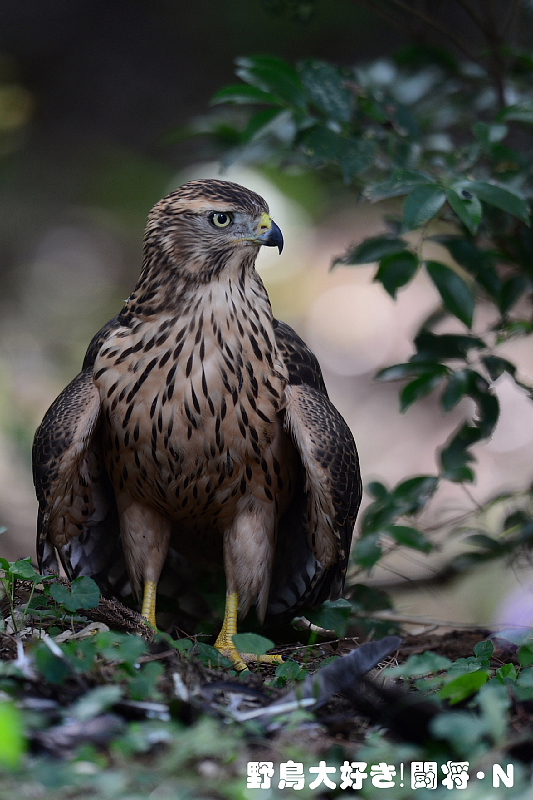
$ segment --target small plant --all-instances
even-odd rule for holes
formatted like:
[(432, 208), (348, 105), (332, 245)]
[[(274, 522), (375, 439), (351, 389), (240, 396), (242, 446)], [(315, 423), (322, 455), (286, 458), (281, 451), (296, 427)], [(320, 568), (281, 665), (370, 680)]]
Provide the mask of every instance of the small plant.
[[(53, 575), (43, 576), (36, 571), (29, 557), (12, 562), (0, 557), (0, 585), (8, 604), (13, 627), (16, 632), (18, 626), (33, 622), (36, 617), (42, 622), (46, 620), (48, 625), (59, 622), (68, 614), (72, 616), (75, 612), (95, 608), (100, 603), (100, 590), (91, 578), (84, 576), (77, 577), (69, 587), (61, 583)], [(22, 603), (17, 602), (16, 595), (18, 581), (27, 581), (31, 586), (26, 602)]]
[(530, 638), (524, 634), (522, 643), (517, 649), (517, 664), (510, 662), (495, 665), (493, 658), (495, 650), (494, 643), (490, 640), (480, 642), (474, 646), (474, 655), (452, 661), (446, 657), (430, 652), (410, 656), (402, 665), (387, 668), (386, 672), (389, 676), (400, 677), (413, 681), (416, 688), (422, 691), (436, 693), (437, 697), (454, 705), (474, 696), (485, 684), (492, 685), (505, 686), (515, 699), (521, 701), (533, 701), (533, 645)]

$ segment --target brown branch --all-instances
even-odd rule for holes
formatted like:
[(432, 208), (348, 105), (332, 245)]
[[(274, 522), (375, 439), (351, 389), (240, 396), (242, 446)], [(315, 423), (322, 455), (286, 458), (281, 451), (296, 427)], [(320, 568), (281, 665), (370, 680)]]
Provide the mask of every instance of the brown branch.
[(415, 9), (403, 0), (389, 0), (409, 14), (417, 17), (427, 25), (433, 28), (446, 37), (452, 42), (469, 58), (479, 64), (479, 59), (470, 49), (464, 41), (455, 34), (454, 30), (443, 24), (436, 19), (429, 16), (421, 10)]
[(382, 8), (376, 7), (374, 0), (353, 0), (358, 4), (369, 10), (378, 14), (385, 20), (394, 26), (409, 29), (409, 26), (399, 17), (392, 16)]
[(507, 38), (510, 30), (516, 18), (519, 8), (520, 4), (520, 0), (513, 0), (509, 4), (509, 11), (507, 17), (501, 26), (501, 33), (502, 39)]
[(485, 22), (484, 18), (480, 15), (478, 15), (476, 10), (465, 0), (456, 0), (457, 2), (470, 17), (475, 24), (485, 36), (486, 32)]

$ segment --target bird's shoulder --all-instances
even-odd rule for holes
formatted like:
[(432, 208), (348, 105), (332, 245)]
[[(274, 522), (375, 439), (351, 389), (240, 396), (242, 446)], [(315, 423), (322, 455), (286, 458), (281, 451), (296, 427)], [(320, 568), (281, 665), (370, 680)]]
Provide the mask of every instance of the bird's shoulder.
[(289, 377), (289, 384), (295, 386), (303, 384), (310, 386), (323, 394), (327, 397), (327, 392), (318, 359), (299, 335), (286, 322), (274, 319), (274, 329), (278, 350), (287, 369)]
[(123, 325), (122, 317), (122, 313), (118, 314), (105, 324), (93, 337), (87, 349), (82, 367), (82, 371), (88, 370), (93, 368), (97, 357), (102, 347), (112, 334)]

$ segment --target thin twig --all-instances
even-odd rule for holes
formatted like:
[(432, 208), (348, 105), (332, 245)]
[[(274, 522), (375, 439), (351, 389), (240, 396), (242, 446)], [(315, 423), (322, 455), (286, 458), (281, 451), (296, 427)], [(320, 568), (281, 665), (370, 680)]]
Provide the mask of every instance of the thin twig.
[(452, 42), (466, 55), (475, 62), (479, 63), (479, 58), (474, 54), (463, 40), (455, 34), (454, 30), (443, 24), (435, 18), (428, 16), (425, 12), (412, 8), (408, 3), (403, 0), (389, 0), (391, 2), (411, 15), (416, 16), (427, 25), (433, 28), (446, 37)]
[(353, 611), (352, 615), (359, 618), (374, 619), (405, 624), (429, 625), (439, 628), (446, 628), (468, 630), (490, 629), (491, 630), (502, 630), (508, 628), (518, 628), (531, 629), (531, 626), (518, 625), (507, 623), (471, 623), (465, 623), (447, 620), (441, 620), (426, 616), (420, 615), (408, 615), (386, 610), (368, 612), (360, 611)]
[(371, 0), (353, 0), (358, 4), (369, 10), (379, 14), (382, 18), (393, 26), (408, 29), (409, 27), (402, 18), (390, 14), (385, 9), (376, 7), (375, 3)]
[(477, 11), (465, 0), (457, 0), (457, 2), (464, 10), (468, 14), (472, 20), (484, 35), (487, 35), (484, 18), (480, 15), (478, 15)]
[(512, 0), (512, 2), (509, 2), (509, 11), (505, 20), (501, 25), (501, 35), (503, 39), (507, 38), (511, 28), (516, 18), (517, 13), (520, 4), (520, 0)]
[(466, 484), (462, 482), (461, 487), (468, 498), (475, 506), (478, 513), (482, 513), (484, 510), (484, 505), (479, 503), (473, 496)]

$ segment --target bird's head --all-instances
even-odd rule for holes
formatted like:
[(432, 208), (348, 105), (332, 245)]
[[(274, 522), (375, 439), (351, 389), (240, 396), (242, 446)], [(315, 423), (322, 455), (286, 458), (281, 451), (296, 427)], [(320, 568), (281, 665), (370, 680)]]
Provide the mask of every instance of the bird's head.
[(281, 231), (271, 218), (267, 204), (259, 195), (235, 183), (218, 180), (196, 180), (187, 183), (158, 202), (149, 215), (145, 237), (145, 262), (159, 258), (173, 272), (200, 282), (207, 282), (225, 270), (245, 263), (253, 265), (260, 245), (277, 246), (281, 254), (283, 239)]

